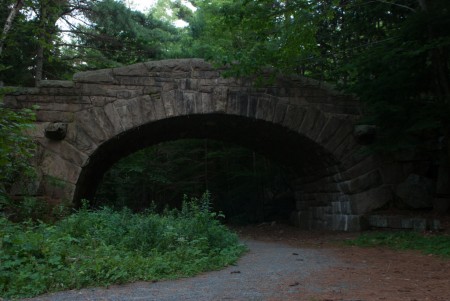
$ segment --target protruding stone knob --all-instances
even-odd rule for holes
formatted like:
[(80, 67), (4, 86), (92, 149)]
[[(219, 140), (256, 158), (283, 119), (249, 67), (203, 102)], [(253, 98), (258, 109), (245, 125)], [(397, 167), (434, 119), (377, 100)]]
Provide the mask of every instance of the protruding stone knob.
[(362, 145), (367, 145), (372, 143), (375, 141), (377, 133), (377, 127), (374, 125), (355, 125), (353, 134), (357, 142)]
[(48, 125), (45, 129), (45, 137), (52, 140), (62, 140), (65, 138), (67, 131), (67, 124), (65, 123), (56, 122)]

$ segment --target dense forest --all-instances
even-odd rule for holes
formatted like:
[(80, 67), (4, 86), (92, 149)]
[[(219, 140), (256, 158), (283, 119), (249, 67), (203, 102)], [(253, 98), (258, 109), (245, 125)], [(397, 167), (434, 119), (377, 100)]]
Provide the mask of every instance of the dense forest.
[[(449, 71), (450, 25), (450, 2), (446, 0), (326, 0), (320, 1), (298, 0), (160, 0), (146, 12), (132, 10), (125, 1), (103, 0), (0, 0), (0, 21), (3, 29), (0, 38), (0, 82), (6, 86), (32, 86), (43, 79), (70, 79), (74, 72), (102, 68), (107, 68), (152, 60), (193, 57), (203, 58), (219, 66), (229, 65), (227, 76), (248, 76), (268, 68), (280, 73), (301, 75), (329, 82), (347, 93), (352, 93), (364, 102), (365, 123), (377, 125), (377, 139), (370, 151), (389, 152), (410, 149), (425, 151), (442, 149), (441, 165), (448, 167), (450, 155), (450, 75)], [(277, 197), (275, 191), (289, 193), (282, 179), (290, 176), (282, 168), (249, 150), (215, 141), (189, 140), (155, 146), (123, 160), (107, 173), (98, 194), (97, 202), (114, 199), (115, 204), (124, 204), (139, 209), (143, 203), (165, 199), (168, 203), (186, 193), (199, 194), (206, 189), (211, 190), (219, 203), (227, 201), (230, 207), (217, 206), (222, 210), (232, 212), (234, 199), (240, 196), (252, 203), (259, 199), (261, 205)], [(12, 176), (3, 183), (12, 181), (15, 157), (28, 157), (28, 144), (20, 156), (10, 156), (11, 152), (2, 152), (2, 174)], [(2, 148), (6, 151), (12, 132), (1, 126)], [(2, 124), (7, 124), (11, 116), (2, 111)], [(19, 118), (15, 126), (19, 131), (26, 118)], [(174, 26), (176, 20), (183, 20), (185, 27)]]
[[(31, 163), (36, 151), (36, 144), (26, 133), (34, 124), (36, 107), (13, 111), (2, 104), (3, 96), (18, 87), (34, 87), (44, 80), (70, 80), (75, 72), (122, 66), (139, 62), (175, 58), (202, 58), (227, 71), (222, 75), (257, 78), (261, 71), (271, 70), (272, 74), (304, 76), (327, 82), (361, 100), (365, 115), (360, 123), (376, 127), (376, 139), (365, 151), (380, 153), (387, 157), (409, 152), (427, 155), (433, 162), (432, 178), (444, 180), (433, 196), (448, 200), (450, 193), (450, 41), (450, 0), (158, 0), (146, 11), (135, 10), (131, 0), (0, 0), (0, 300), (30, 297), (50, 292), (141, 281), (156, 281), (189, 276), (233, 264), (246, 249), (235, 234), (222, 224), (224, 220), (238, 224), (287, 219), (293, 208), (292, 170), (259, 154), (258, 150), (209, 139), (190, 139), (166, 142), (143, 149), (119, 161), (105, 174), (94, 199), (84, 200), (77, 210), (63, 203), (50, 204), (27, 192), (35, 186), (36, 171)], [(450, 255), (449, 235), (436, 235), (427, 231), (423, 233), (377, 233), (361, 238), (353, 244), (389, 246), (399, 249), (422, 249), (428, 254)], [(14, 198), (9, 195), (13, 189), (20, 192)], [(300, 265), (304, 259), (295, 259)]]
[(120, 208), (125, 206), (137, 211), (142, 211), (150, 206), (158, 211), (168, 208), (179, 208), (184, 195), (192, 195), (199, 196), (206, 190), (211, 193), (213, 209), (224, 213), (227, 220), (234, 223), (260, 222), (266, 220), (286, 220), (294, 208), (294, 199), (293, 192), (289, 185), (292, 175), (288, 169), (284, 168), (253, 151), (239, 146), (208, 139), (195, 139), (191, 140), (181, 140), (163, 143), (140, 151), (121, 160), (106, 173), (95, 198), (94, 205), (101, 206), (107, 205)]

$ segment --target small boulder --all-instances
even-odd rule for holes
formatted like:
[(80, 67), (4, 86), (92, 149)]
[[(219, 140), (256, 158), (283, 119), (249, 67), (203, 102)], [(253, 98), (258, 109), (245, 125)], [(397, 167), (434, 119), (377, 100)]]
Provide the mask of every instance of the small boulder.
[(416, 209), (425, 208), (429, 208), (433, 207), (433, 200), (434, 180), (415, 174), (410, 174), (405, 181), (399, 184), (396, 189), (396, 195), (407, 205), (412, 208)]
[(377, 132), (377, 127), (374, 125), (356, 125), (354, 128), (353, 134), (355, 139), (359, 144), (363, 145), (367, 145), (372, 143), (375, 141)]
[(67, 123), (56, 122), (48, 125), (45, 129), (45, 137), (52, 140), (63, 140), (65, 137), (67, 133)]

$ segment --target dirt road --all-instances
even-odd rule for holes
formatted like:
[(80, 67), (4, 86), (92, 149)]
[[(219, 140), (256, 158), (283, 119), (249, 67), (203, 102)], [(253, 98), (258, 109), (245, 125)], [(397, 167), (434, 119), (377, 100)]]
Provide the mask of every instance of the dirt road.
[(150, 300), (174, 301), (179, 300), (270, 300), (328, 301), (370, 301), (374, 300), (405, 301), (421, 300), (450, 301), (450, 261), (414, 252), (400, 252), (384, 249), (370, 249), (344, 246), (338, 242), (350, 238), (351, 234), (302, 232), (292, 227), (263, 225), (237, 229), (244, 243), (248, 245), (249, 251), (237, 264), (220, 271), (205, 273), (196, 277), (155, 283), (142, 282), (105, 288), (92, 288), (75, 291), (62, 292), (31, 299), (36, 301), (85, 300), (119, 300), (123, 301)]

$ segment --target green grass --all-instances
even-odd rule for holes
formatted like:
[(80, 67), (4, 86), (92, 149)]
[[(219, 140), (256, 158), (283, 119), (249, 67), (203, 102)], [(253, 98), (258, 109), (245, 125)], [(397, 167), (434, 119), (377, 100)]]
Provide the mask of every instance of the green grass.
[(217, 221), (216, 215), (207, 209), (208, 202), (185, 201), (182, 209), (169, 211), (161, 215), (155, 213), (135, 214), (128, 210), (116, 211), (106, 208), (96, 211), (83, 209), (53, 225), (42, 223), (13, 223), (0, 216), (0, 297), (9, 298), (29, 297), (48, 292), (93, 286), (104, 286), (140, 280), (152, 280), (170, 279), (194, 275), (204, 271), (218, 269), (235, 262), (246, 249), (238, 241), (238, 237)]
[(394, 232), (373, 232), (362, 234), (357, 238), (348, 242), (350, 245), (374, 247), (375, 246), (384, 246), (395, 249), (402, 250), (418, 250), (428, 254), (433, 254), (448, 258), (450, 258), (450, 236), (443, 234), (427, 234), (415, 232), (398, 231)]

